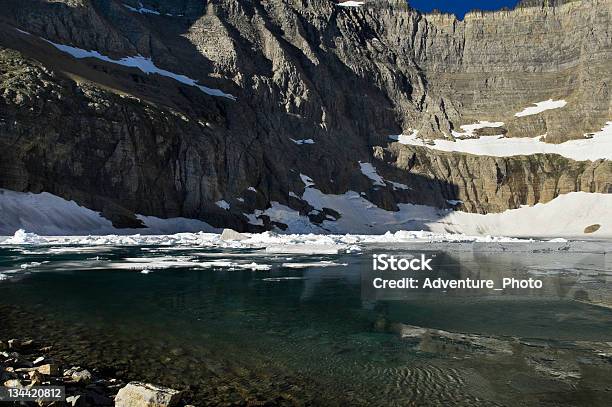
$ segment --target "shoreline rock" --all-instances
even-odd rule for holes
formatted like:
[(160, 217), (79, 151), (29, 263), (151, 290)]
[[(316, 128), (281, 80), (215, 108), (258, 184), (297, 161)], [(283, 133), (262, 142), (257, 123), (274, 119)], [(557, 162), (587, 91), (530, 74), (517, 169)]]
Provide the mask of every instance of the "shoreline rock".
[(32, 406), (47, 407), (66, 405), (74, 407), (87, 406), (148, 407), (172, 407), (190, 405), (182, 399), (184, 392), (153, 384), (132, 381), (127, 384), (119, 379), (102, 375), (98, 369), (75, 366), (66, 369), (62, 368), (63, 363), (50, 357), (48, 353), (53, 347), (42, 347), (29, 340), (11, 339), (7, 341), (0, 340), (0, 385), (7, 387), (28, 388), (34, 386), (65, 386), (66, 392), (66, 403), (50, 402), (27, 402), (23, 405)]

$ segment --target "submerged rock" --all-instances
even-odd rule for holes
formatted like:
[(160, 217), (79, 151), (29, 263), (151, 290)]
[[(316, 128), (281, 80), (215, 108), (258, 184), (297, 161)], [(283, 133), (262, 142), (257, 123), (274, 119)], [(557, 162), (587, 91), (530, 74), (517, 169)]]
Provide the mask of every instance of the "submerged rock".
[(91, 382), (92, 378), (92, 377), (91, 373), (87, 370), (80, 370), (72, 373), (70, 377), (76, 382), (81, 383), (87, 383)]
[(601, 225), (599, 224), (595, 224), (588, 226), (584, 229), (584, 233), (586, 234), (593, 233), (597, 231), (601, 228)]
[(130, 382), (118, 392), (115, 398), (115, 407), (170, 407), (175, 405), (179, 402), (182, 393), (176, 390), (160, 386), (139, 382)]

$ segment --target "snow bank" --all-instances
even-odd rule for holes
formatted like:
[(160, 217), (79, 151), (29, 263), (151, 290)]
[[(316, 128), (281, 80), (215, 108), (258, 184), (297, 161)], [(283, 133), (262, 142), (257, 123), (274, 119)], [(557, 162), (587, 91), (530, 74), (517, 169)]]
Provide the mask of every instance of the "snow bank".
[(522, 111), (515, 114), (516, 117), (521, 117), (533, 115), (538, 114), (545, 111), (554, 109), (561, 108), (567, 105), (567, 102), (564, 100), (560, 100), (556, 101), (549, 99), (550, 100), (534, 103), (535, 106), (531, 106), (526, 108)]
[(161, 76), (168, 77), (186, 85), (196, 87), (208, 95), (227, 98), (233, 100), (237, 99), (233, 95), (222, 92), (221, 90), (200, 85), (193, 79), (186, 76), (162, 69), (156, 66), (150, 58), (146, 58), (141, 55), (125, 57), (118, 60), (112, 58), (104, 55), (97, 51), (86, 50), (62, 44), (58, 44), (48, 40), (42, 39), (45, 41), (57, 48), (57, 49), (70, 55), (77, 59), (90, 58), (95, 58), (107, 62), (120, 65), (131, 68), (136, 68), (147, 74), (157, 74)]
[(199, 220), (182, 218), (162, 219), (150, 216), (137, 216), (145, 225), (148, 229), (118, 229), (113, 226), (111, 221), (103, 217), (100, 213), (78, 205), (76, 202), (66, 200), (46, 192), (38, 194), (26, 193), (0, 189), (0, 235), (13, 235), (17, 230), (22, 229), (42, 235), (94, 235), (142, 233), (153, 234), (164, 234), (182, 231), (196, 232), (201, 231), (213, 232), (219, 230)]
[(409, 135), (390, 136), (391, 139), (403, 144), (421, 146), (441, 151), (467, 153), (471, 154), (501, 157), (538, 154), (557, 154), (575, 160), (585, 160), (612, 159), (612, 121), (610, 121), (598, 132), (587, 138), (579, 140), (572, 140), (559, 144), (550, 144), (542, 141), (542, 136), (531, 138), (505, 138), (501, 136), (484, 136), (472, 139), (442, 140), (432, 140), (427, 143), (413, 134)]
[(421, 205), (399, 204), (399, 211), (395, 212), (382, 209), (373, 204), (356, 192), (350, 191), (341, 195), (333, 195), (325, 194), (315, 188), (306, 188), (303, 198), (316, 209), (329, 208), (338, 212), (343, 216), (337, 221), (324, 221), (320, 227), (330, 233), (350, 233), (380, 234), (388, 231), (411, 230), (427, 230), (438, 233), (446, 233), (476, 235), (519, 236), (523, 237), (542, 236), (556, 237), (563, 236), (585, 236), (584, 229), (589, 225), (600, 224), (602, 228), (588, 236), (612, 237), (612, 194), (604, 194), (577, 192), (562, 195), (548, 203), (490, 214), (482, 215), (437, 208)]
[[(218, 230), (201, 221), (185, 219), (162, 219), (138, 216), (148, 225), (149, 229), (116, 229), (98, 213), (47, 193), (34, 194), (0, 190), (0, 235), (14, 235), (7, 240), (0, 239), (0, 244), (27, 245), (51, 244), (68, 245), (74, 244), (94, 246), (107, 245), (152, 245), (218, 247), (267, 247), (270, 251), (302, 253), (339, 253), (360, 243), (405, 241), (410, 240), (467, 242), (514, 241), (508, 238), (491, 236), (538, 237), (583, 237), (612, 238), (612, 194), (577, 192), (562, 195), (550, 202), (486, 215), (434, 208), (422, 205), (398, 204), (399, 211), (387, 211), (376, 206), (354, 191), (339, 195), (325, 194), (312, 186), (304, 191), (302, 198), (317, 210), (329, 207), (342, 215), (338, 220), (328, 219), (319, 225), (311, 223), (308, 217), (278, 202), (273, 202), (271, 208), (257, 212), (269, 216), (271, 221), (287, 224), (287, 230), (280, 233), (245, 234), (247, 239), (239, 241), (223, 241)], [(585, 227), (601, 225), (594, 233), (584, 234)], [(167, 234), (178, 230), (191, 230), (192, 233)], [(79, 236), (42, 237), (38, 235), (85, 235)], [(198, 229), (216, 233), (192, 232)], [(262, 220), (253, 217), (253, 222)]]

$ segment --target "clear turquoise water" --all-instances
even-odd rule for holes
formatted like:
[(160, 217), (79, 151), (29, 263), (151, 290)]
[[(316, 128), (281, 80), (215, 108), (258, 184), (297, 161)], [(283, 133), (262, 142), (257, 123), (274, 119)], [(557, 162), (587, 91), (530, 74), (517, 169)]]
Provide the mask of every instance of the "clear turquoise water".
[[(6, 317), (0, 328), (0, 337), (33, 336), (54, 344), (58, 356), (86, 365), (97, 366), (126, 379), (141, 379), (188, 389), (198, 405), (266, 402), (282, 405), (549, 405), (609, 405), (612, 395), (612, 357), (601, 356), (612, 336), (612, 310), (589, 303), (590, 299), (607, 293), (607, 270), (596, 267), (598, 260), (578, 266), (558, 256), (551, 258), (535, 254), (476, 256), (445, 252), (437, 255), (436, 274), (445, 277), (471, 275), (499, 277), (539, 272), (547, 288), (544, 292), (487, 293), (425, 292), (412, 294), (400, 301), (375, 301), (362, 297), (362, 275), (371, 268), (370, 253), (317, 256), (270, 255), (244, 250), (223, 251), (197, 248), (187, 250), (132, 247), (53, 253), (47, 248), (34, 249), (0, 248), (0, 271), (11, 277), (0, 283), (0, 313)], [(269, 272), (185, 267), (157, 270), (145, 275), (133, 270), (113, 268), (129, 257), (186, 256), (208, 262), (213, 257), (272, 265)], [(418, 338), (401, 338), (402, 324), (468, 335), (466, 339), (433, 332)], [(281, 263), (329, 260), (348, 266), (289, 269)], [(20, 265), (35, 261), (43, 263), (21, 271)], [(496, 340), (491, 346), (479, 342), (488, 338)]]

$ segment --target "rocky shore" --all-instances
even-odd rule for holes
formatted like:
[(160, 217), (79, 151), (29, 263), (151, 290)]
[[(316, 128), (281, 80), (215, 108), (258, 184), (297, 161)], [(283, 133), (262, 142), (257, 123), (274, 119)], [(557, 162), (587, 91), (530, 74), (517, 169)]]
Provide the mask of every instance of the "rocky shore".
[(84, 407), (89, 406), (148, 407), (189, 406), (181, 391), (147, 383), (134, 381), (127, 383), (117, 378), (109, 377), (95, 367), (69, 366), (62, 361), (49, 356), (49, 351), (53, 348), (29, 339), (0, 340), (0, 381), (5, 388), (30, 388), (36, 386), (65, 386), (66, 401), (49, 401), (24, 402), (14, 405), (39, 406), (43, 407), (62, 406)]

